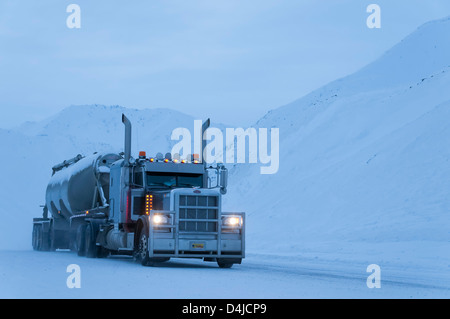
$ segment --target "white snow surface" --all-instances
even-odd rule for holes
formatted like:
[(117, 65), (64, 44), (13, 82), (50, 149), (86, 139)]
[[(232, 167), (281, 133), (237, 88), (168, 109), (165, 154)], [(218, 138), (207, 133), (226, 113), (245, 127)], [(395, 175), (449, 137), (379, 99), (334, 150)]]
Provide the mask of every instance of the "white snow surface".
[[(446, 18), (423, 25), (376, 61), (356, 73), (333, 82), (288, 105), (273, 110), (256, 122), (255, 127), (278, 127), (280, 131), (280, 169), (276, 175), (260, 175), (259, 165), (243, 164), (231, 166), (228, 193), (224, 199), (224, 211), (246, 211), (247, 257), (242, 264), (228, 270), (218, 269), (215, 264), (178, 260), (153, 268), (141, 267), (128, 258), (86, 259), (64, 251), (51, 253), (31, 251), (31, 218), (39, 216), (52, 166), (79, 153), (87, 154), (123, 149), (123, 127), (119, 116), (124, 111), (133, 123), (133, 151), (146, 150), (148, 154), (171, 150), (170, 132), (176, 127), (192, 128), (194, 118), (178, 112), (162, 109), (138, 111), (115, 106), (73, 106), (42, 122), (25, 124), (14, 130), (0, 130), (2, 181), (0, 185), (0, 212), (3, 221), (0, 228), (0, 297), (124, 298), (343, 298), (450, 298), (450, 141), (450, 19)], [(72, 263), (79, 264), (82, 270), (82, 289), (68, 289), (66, 267)], [(370, 263), (380, 265), (382, 289), (370, 289), (366, 287), (367, 267)]]
[[(423, 271), (425, 275), (421, 277), (416, 277), (417, 267), (396, 268), (385, 264), (382, 269), (381, 288), (368, 289), (366, 284), (367, 276), (365, 263), (334, 260), (320, 254), (314, 257), (307, 254), (299, 256), (264, 254), (250, 254), (243, 265), (235, 265), (230, 269), (219, 269), (216, 264), (189, 259), (179, 259), (163, 263), (157, 267), (143, 267), (128, 257), (110, 257), (106, 259), (94, 259), (82, 258), (71, 252), (0, 251), (0, 278), (2, 285), (0, 291), (0, 298), (115, 298), (190, 299), (260, 299), (337, 298), (422, 298), (449, 297), (448, 282), (440, 282), (439, 275)], [(67, 279), (73, 272), (67, 272), (67, 267), (72, 264), (77, 264), (80, 268), (80, 288), (67, 288)]]

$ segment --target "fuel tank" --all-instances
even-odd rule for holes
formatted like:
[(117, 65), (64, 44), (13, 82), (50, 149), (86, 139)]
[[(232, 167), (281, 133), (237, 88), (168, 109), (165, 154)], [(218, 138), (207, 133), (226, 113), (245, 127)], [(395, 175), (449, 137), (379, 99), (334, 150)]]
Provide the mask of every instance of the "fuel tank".
[[(46, 205), (48, 209), (55, 218), (62, 217), (67, 219), (76, 214), (82, 213), (98, 205), (99, 201), (101, 202), (101, 191), (105, 200), (109, 199), (109, 174), (111, 165), (116, 161), (123, 158), (119, 155), (114, 153), (107, 153), (105, 154), (96, 154), (79, 159), (78, 157), (76, 162), (64, 165), (54, 166), (54, 173), (49, 182), (46, 191)], [(101, 190), (99, 193), (99, 186)]]

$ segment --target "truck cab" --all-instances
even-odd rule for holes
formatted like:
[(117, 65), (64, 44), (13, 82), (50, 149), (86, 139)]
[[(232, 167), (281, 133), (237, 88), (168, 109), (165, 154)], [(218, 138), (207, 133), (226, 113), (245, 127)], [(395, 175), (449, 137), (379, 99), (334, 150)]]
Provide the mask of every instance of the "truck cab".
[[(167, 153), (164, 159), (161, 155), (149, 158), (142, 151), (139, 158), (129, 167), (124, 166), (122, 161), (115, 162), (111, 168), (110, 195), (111, 217), (115, 225), (127, 234), (128, 248), (132, 249), (137, 259), (144, 265), (167, 260), (174, 257), (202, 258), (206, 261), (217, 261), (220, 267), (230, 267), (235, 263), (240, 263), (244, 255), (244, 213), (222, 213), (222, 196), (226, 182), (226, 169), (222, 166), (208, 168), (195, 160), (189, 161), (173, 159)], [(221, 185), (211, 186), (211, 172), (216, 174), (216, 180), (222, 179)]]

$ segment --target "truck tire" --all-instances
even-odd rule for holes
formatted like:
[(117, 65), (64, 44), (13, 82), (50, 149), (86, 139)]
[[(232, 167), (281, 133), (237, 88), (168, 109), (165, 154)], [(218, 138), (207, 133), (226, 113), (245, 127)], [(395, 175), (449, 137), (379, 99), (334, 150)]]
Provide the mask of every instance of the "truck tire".
[(138, 247), (136, 253), (136, 259), (144, 266), (152, 266), (152, 264), (150, 261), (150, 259), (148, 251), (148, 237), (146, 229), (145, 228), (141, 230), (139, 237)]
[(94, 224), (89, 222), (86, 227), (85, 236), (85, 253), (86, 257), (91, 258), (97, 258), (98, 256), (98, 247), (96, 244), (96, 229), (94, 225)]
[(32, 244), (33, 250), (39, 251), (41, 247), (41, 230), (42, 226), (38, 224), (34, 224), (33, 227), (32, 240)]
[(59, 248), (64, 249), (69, 248), (68, 243), (66, 239), (66, 234), (64, 231), (58, 230), (55, 227), (54, 221), (50, 223), (48, 234), (49, 237), (48, 242), (48, 246), (46, 250), (53, 251), (57, 251), (55, 250)]
[(86, 239), (85, 238), (86, 228), (86, 224), (82, 224), (78, 226), (76, 234), (75, 248), (78, 256), (86, 256), (86, 247), (85, 243)]
[(231, 268), (233, 265), (233, 263), (223, 262), (219, 260), (218, 259), (217, 263), (220, 268)]
[(236, 264), (240, 264), (242, 260), (242, 258), (218, 258), (217, 261), (218, 266), (221, 268), (231, 268), (233, 264), (238, 263)]
[(41, 251), (49, 251), (50, 249), (50, 241), (48, 227), (44, 228), (45, 225), (41, 224), (37, 224), (33, 225), (33, 246), (34, 250)]
[(109, 256), (110, 255), (110, 251), (107, 249), (103, 247), (98, 247), (97, 256), (99, 258), (105, 258)]

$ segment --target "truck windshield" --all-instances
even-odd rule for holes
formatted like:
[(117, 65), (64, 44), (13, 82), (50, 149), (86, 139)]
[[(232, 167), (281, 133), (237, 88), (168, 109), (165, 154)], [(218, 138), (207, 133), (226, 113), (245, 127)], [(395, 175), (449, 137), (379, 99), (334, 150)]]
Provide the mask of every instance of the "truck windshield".
[(189, 188), (192, 187), (203, 187), (203, 176), (200, 174), (177, 174), (171, 173), (151, 172), (147, 172), (147, 181), (146, 183), (148, 187), (169, 187), (167, 188), (185, 187)]

